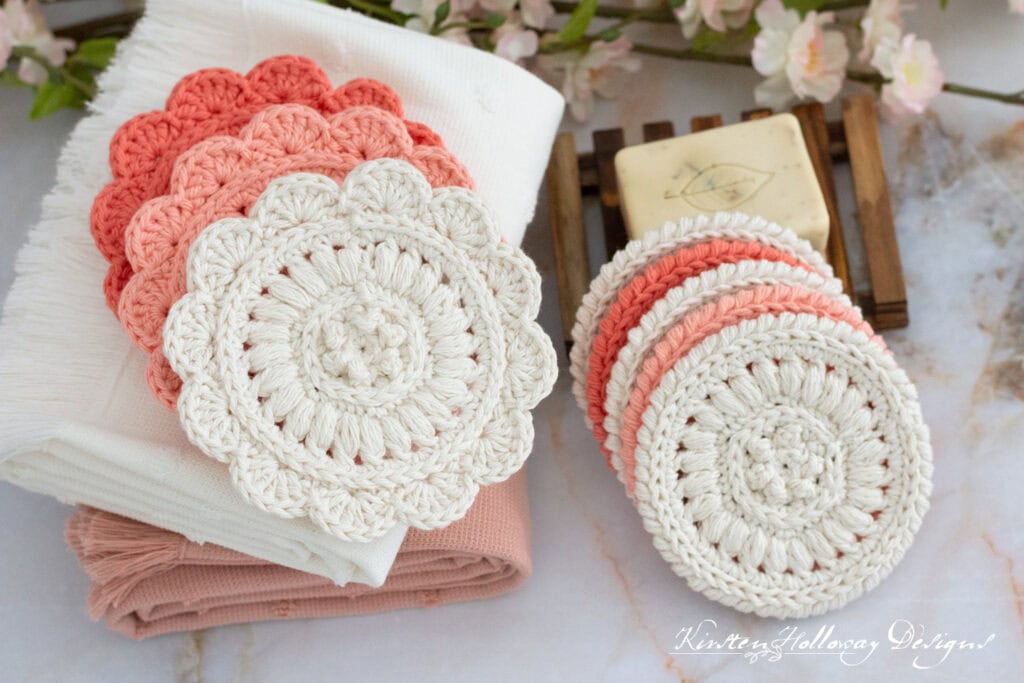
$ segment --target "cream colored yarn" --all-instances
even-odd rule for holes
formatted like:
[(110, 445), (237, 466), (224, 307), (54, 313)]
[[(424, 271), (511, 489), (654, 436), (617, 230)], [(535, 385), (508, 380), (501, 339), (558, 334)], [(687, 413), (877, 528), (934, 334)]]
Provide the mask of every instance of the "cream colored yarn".
[(464, 515), (481, 485), (504, 480), (521, 467), (531, 448), (533, 433), (529, 410), (551, 390), (557, 369), (553, 346), (534, 320), (540, 304), (540, 279), (532, 263), (521, 251), (501, 241), (485, 208), (471, 191), (452, 187), (433, 190), (418, 169), (403, 161), (383, 158), (357, 166), (340, 185), (317, 174), (297, 174), (273, 180), (246, 218), (226, 218), (208, 227), (191, 247), (188, 264), (188, 293), (173, 306), (164, 329), (164, 353), (185, 384), (178, 402), (179, 417), (191, 441), (208, 455), (229, 465), (235, 485), (253, 504), (284, 517), (305, 516), (340, 539), (361, 541), (378, 537), (398, 522), (424, 529), (443, 527)]
[(734, 264), (726, 263), (688, 279), (681, 285), (670, 290), (643, 317), (638, 326), (630, 330), (627, 344), (620, 350), (611, 372), (607, 387), (605, 428), (608, 434), (605, 444), (611, 455), (611, 461), (621, 481), (623, 468), (620, 452), (621, 443), (619, 438), (629, 397), (644, 361), (667, 332), (688, 314), (709, 303), (742, 290), (760, 286), (788, 285), (822, 293), (851, 308), (851, 302), (842, 292), (842, 284), (838, 279), (825, 277), (781, 262), (761, 260), (745, 260)]
[(573, 346), (570, 355), (570, 371), (573, 378), (573, 391), (588, 427), (593, 426), (588, 415), (588, 401), (586, 397), (587, 377), (593, 341), (603, 319), (623, 288), (650, 266), (663, 257), (687, 247), (717, 239), (757, 242), (790, 253), (826, 278), (832, 278), (832, 269), (810, 245), (792, 232), (762, 218), (736, 212), (682, 218), (677, 222), (668, 222), (659, 230), (646, 233), (641, 239), (630, 242), (602, 267), (577, 311), (576, 322), (572, 331)]
[(692, 588), (735, 609), (780, 618), (817, 615), (845, 604), (875, 586), (904, 555), (928, 507), (932, 467), (931, 449), (913, 385), (881, 346), (847, 324), (812, 315), (787, 313), (744, 321), (705, 339), (662, 377), (638, 432), (635, 501), (657, 549)]

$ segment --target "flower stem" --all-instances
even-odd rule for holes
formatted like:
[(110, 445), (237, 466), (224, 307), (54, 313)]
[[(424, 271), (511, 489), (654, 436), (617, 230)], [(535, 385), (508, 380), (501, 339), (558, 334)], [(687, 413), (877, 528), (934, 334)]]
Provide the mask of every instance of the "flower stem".
[[(632, 50), (636, 53), (679, 60), (718, 63), (738, 66), (753, 67), (750, 58), (744, 55), (723, 54), (687, 49), (672, 49), (635, 43)], [(1003, 93), (955, 83), (945, 83), (942, 90), (946, 92), (1015, 105), (1024, 106), (1024, 91)], [(846, 73), (849, 80), (872, 85), (881, 85), (886, 81), (879, 73), (850, 70)]]

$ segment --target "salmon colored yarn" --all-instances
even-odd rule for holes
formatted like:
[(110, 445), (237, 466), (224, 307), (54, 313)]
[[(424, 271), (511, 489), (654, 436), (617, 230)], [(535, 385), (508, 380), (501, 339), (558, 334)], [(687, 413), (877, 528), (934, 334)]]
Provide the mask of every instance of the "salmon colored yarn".
[(593, 432), (601, 450), (611, 467), (611, 452), (605, 445), (607, 434), (604, 425), (605, 417), (606, 385), (619, 352), (627, 344), (629, 331), (638, 325), (643, 316), (670, 290), (689, 278), (724, 264), (748, 260), (767, 260), (781, 262), (813, 272), (812, 268), (792, 255), (781, 250), (761, 243), (715, 239), (676, 252), (663, 257), (637, 277), (621, 292), (603, 320), (593, 343), (586, 386), (588, 405), (588, 416), (593, 424)]
[[(304, 105), (288, 104), (269, 107), (252, 118), (237, 136), (217, 136), (199, 142), (179, 157), (171, 177), (169, 193), (146, 202), (131, 219), (125, 234), (125, 253), (134, 271), (119, 300), (118, 316), (134, 342), (151, 355), (146, 380), (160, 401), (173, 408), (181, 385), (162, 354), (162, 328), (169, 309), (186, 291), (186, 262), (191, 241), (207, 226), (221, 218), (246, 216), (250, 207), (274, 178), (298, 172), (321, 173), (340, 183), (353, 168), (370, 159), (391, 158), (408, 161), (424, 175), (432, 187), (457, 186), (469, 188), (473, 185), (465, 169), (442, 147), (416, 143), (403, 121), (390, 112), (374, 107), (352, 107), (326, 117)], [(387, 199), (401, 204), (402, 196)]]
[(631, 394), (624, 416), (621, 438), (622, 446), (623, 480), (629, 493), (633, 495), (635, 484), (635, 455), (638, 431), (652, 394), (657, 388), (662, 376), (692, 349), (699, 345), (704, 339), (744, 320), (751, 320), (767, 315), (777, 316), (783, 313), (809, 314), (845, 323), (862, 332), (885, 349), (884, 342), (861, 317), (857, 309), (848, 307), (828, 295), (796, 287), (773, 285), (746, 290), (707, 305), (684, 318), (682, 322), (670, 330), (645, 362)]
[[(143, 203), (168, 191), (173, 164), (179, 155), (199, 141), (212, 136), (236, 134), (256, 113), (274, 104), (301, 103), (327, 115), (357, 106), (374, 106), (400, 118), (403, 114), (401, 101), (389, 87), (370, 79), (356, 79), (334, 89), (325, 73), (311, 59), (295, 56), (276, 56), (259, 63), (246, 75), (218, 68), (200, 70), (183, 78), (172, 91), (163, 110), (139, 114), (121, 126), (111, 141), (109, 161), (114, 179), (96, 196), (91, 213), (91, 231), (97, 247), (110, 264), (103, 286), (108, 305), (116, 313), (119, 298), (133, 271), (124, 251), (124, 233), (131, 218)], [(441, 146), (441, 139), (424, 124), (405, 121), (405, 127), (416, 144)]]

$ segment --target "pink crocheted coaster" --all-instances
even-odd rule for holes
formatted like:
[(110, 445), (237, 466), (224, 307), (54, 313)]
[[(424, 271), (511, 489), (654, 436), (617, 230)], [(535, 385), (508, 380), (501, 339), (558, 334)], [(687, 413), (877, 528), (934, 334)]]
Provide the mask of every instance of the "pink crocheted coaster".
[[(151, 355), (146, 379), (159, 399), (173, 408), (181, 385), (162, 355), (162, 328), (169, 309), (186, 291), (186, 262), (191, 241), (207, 226), (222, 218), (244, 216), (272, 179), (297, 172), (318, 172), (340, 182), (355, 167), (369, 159), (386, 158), (406, 160), (422, 172), (432, 187), (457, 186), (469, 188), (473, 185), (465, 169), (442, 147), (416, 143), (403, 121), (390, 112), (374, 107), (352, 107), (327, 117), (302, 104), (273, 105), (255, 116), (236, 136), (220, 136), (203, 140), (181, 155), (175, 166), (168, 194), (148, 201), (133, 215), (125, 234), (125, 253), (135, 273), (131, 276), (119, 300), (118, 316), (134, 342)], [(409, 198), (392, 197), (388, 200), (398, 205)]]
[(671, 369), (676, 362), (707, 337), (742, 321), (786, 312), (810, 314), (848, 324), (852, 327), (863, 332), (884, 348), (884, 342), (861, 317), (857, 309), (845, 306), (830, 296), (800, 288), (780, 285), (758, 287), (725, 297), (694, 312), (670, 330), (645, 362), (633, 389), (624, 415), (621, 439), (624, 482), (629, 493), (633, 494), (635, 483), (635, 465), (636, 435), (653, 393), (665, 372)]
[[(96, 197), (90, 214), (91, 231), (98, 248), (110, 264), (103, 286), (108, 305), (116, 314), (118, 300), (133, 271), (124, 251), (124, 232), (131, 218), (144, 202), (167, 192), (174, 162), (181, 153), (199, 141), (212, 136), (237, 133), (255, 114), (271, 105), (285, 103), (305, 104), (325, 114), (335, 113), (356, 106), (374, 106), (401, 118), (403, 114), (401, 101), (389, 87), (370, 79), (354, 79), (334, 90), (325, 73), (312, 60), (296, 56), (276, 56), (259, 63), (246, 76), (224, 69), (205, 69), (186, 76), (175, 86), (167, 101), (165, 110), (140, 114), (121, 126), (111, 141), (109, 160), (114, 179)], [(441, 146), (441, 139), (424, 124), (405, 121), (404, 125), (415, 144)]]
[(588, 403), (588, 416), (593, 424), (593, 432), (606, 459), (611, 465), (611, 452), (605, 445), (607, 434), (604, 425), (607, 381), (619, 352), (627, 342), (629, 332), (665, 293), (693, 276), (727, 263), (735, 263), (745, 260), (767, 260), (781, 262), (813, 272), (812, 268), (791, 254), (761, 243), (715, 239), (665, 256), (645, 271), (622, 290), (601, 324), (592, 346), (586, 388)]

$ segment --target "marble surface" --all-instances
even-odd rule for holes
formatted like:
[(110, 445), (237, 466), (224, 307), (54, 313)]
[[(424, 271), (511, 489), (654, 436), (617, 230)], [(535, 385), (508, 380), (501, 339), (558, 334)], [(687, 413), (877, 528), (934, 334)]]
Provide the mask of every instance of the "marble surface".
[[(929, 117), (883, 133), (909, 293), (911, 326), (884, 336), (919, 388), (935, 451), (935, 489), (930, 513), (904, 562), (875, 590), (837, 612), (819, 618), (782, 622), (738, 614), (694, 594), (662, 561), (613, 475), (606, 469), (571, 397), (566, 377), (536, 412), (537, 442), (529, 467), (533, 521), (534, 577), (513, 594), (484, 602), (353, 618), (233, 626), (132, 642), (87, 619), (84, 602), (88, 584), (62, 542), (67, 507), (0, 482), (0, 580), (7, 590), (0, 602), (0, 680), (89, 681), (469, 680), (606, 680), (612, 681), (973, 680), (1024, 680), (1024, 537), (1020, 525), (1024, 468), (1024, 133), (1024, 110), (944, 96)], [(56, 154), (78, 115), (69, 112), (40, 123), (24, 121), (28, 93), (2, 89), (0, 109), (0, 292), (12, 280), (14, 252), (38, 214), (38, 201), (51, 185)], [(680, 129), (691, 115), (750, 108), (754, 76), (728, 68), (652, 62), (619, 103), (603, 103), (588, 126), (566, 125), (577, 132), (620, 124), (635, 141), (643, 121), (671, 118)], [(1024, 19), (1008, 20), (1002, 2), (988, 2), (983, 10), (954, 3), (944, 16), (929, 6), (914, 14), (912, 28), (933, 39), (950, 78), (1004, 90), (1017, 89), (1024, 57)], [(525, 245), (545, 272), (544, 324), (556, 339), (560, 335), (543, 196)], [(685, 630), (699, 628), (738, 647), (743, 637), (781, 642), (781, 658), (693, 652)], [(814, 653), (831, 641), (847, 641), (847, 655)], [(961, 643), (985, 644), (981, 649), (961, 649)]]

